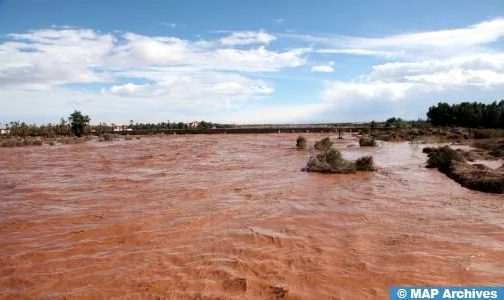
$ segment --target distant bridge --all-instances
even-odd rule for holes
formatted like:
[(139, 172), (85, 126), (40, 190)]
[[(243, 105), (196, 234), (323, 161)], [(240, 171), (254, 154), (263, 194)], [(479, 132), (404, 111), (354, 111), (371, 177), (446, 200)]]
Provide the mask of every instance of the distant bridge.
[[(198, 128), (190, 129), (160, 129), (152, 130), (154, 129), (119, 131), (115, 131), (116, 134), (142, 135), (157, 134), (244, 134), (277, 133), (327, 133), (332, 132), (337, 133), (340, 135), (345, 132), (360, 132), (364, 130), (370, 130), (370, 126), (329, 126), (325, 125), (321, 126), (298, 126), (288, 125), (286, 126), (247, 126), (227, 128), (197, 129)], [(376, 130), (389, 130), (389, 128), (376, 128)]]

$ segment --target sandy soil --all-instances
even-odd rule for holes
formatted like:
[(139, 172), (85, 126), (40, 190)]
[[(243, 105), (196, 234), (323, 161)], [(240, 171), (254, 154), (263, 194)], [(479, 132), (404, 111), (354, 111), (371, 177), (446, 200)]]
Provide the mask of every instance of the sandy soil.
[[(359, 148), (355, 138), (333, 141), (347, 159), (369, 154), (374, 156), (378, 172), (349, 175), (331, 175), (300, 172), (311, 152), (294, 150), (296, 134), (266, 134), (262, 135), (197, 135), (153, 137), (108, 143), (89, 142), (82, 144), (0, 149), (0, 298), (75, 298), (258, 299), (387, 299), (389, 285), (502, 285), (504, 278), (504, 197), (465, 189), (438, 171), (424, 168), (426, 157), (419, 145), (385, 143), (376, 148)], [(324, 136), (308, 133), (310, 143)]]

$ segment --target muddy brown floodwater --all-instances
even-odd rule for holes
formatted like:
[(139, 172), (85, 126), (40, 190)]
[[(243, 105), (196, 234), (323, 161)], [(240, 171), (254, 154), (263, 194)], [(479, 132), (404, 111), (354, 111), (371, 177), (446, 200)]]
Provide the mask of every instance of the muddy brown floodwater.
[[(373, 154), (378, 172), (349, 175), (328, 175), (301, 172), (310, 153), (293, 149), (297, 134), (266, 134), (260, 135), (176, 135), (107, 143), (91, 142), (80, 144), (0, 149), (0, 298), (131, 298), (192, 299), (196, 298), (277, 299), (387, 299), (390, 285), (503, 285), (504, 278), (504, 196), (467, 190), (435, 170), (424, 168), (426, 158), (421, 145), (402, 143), (385, 143), (376, 148), (358, 148), (356, 139), (350, 136), (334, 142), (345, 158), (353, 159), (365, 154)], [(306, 134), (311, 143), (325, 135)]]

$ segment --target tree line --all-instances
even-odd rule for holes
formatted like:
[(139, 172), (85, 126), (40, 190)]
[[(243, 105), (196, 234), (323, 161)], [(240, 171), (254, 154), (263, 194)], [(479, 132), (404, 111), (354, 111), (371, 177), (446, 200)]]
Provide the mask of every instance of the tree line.
[(142, 123), (135, 123), (132, 119), (128, 125), (117, 126), (114, 124), (100, 123), (96, 125), (90, 125), (90, 120), (89, 116), (83, 114), (79, 111), (74, 111), (67, 119), (61, 118), (59, 125), (50, 123), (39, 125), (16, 121), (4, 124), (9, 136), (23, 137), (34, 136), (39, 136), (48, 138), (52, 138), (58, 136), (74, 135), (79, 137), (90, 133), (100, 135), (106, 133), (112, 133), (119, 128), (122, 131), (135, 130), (148, 132), (156, 132), (166, 130), (211, 129), (218, 128), (228, 128), (233, 126), (231, 125), (214, 123), (203, 121), (190, 123), (176, 122)]
[(452, 126), (471, 127), (476, 128), (480, 127), (487, 128), (504, 128), (504, 100), (499, 100), (489, 104), (485, 104), (476, 102), (464, 102), (457, 104), (439, 103), (435, 106), (430, 107), (427, 113), (428, 120), (432, 125), (445, 126)]

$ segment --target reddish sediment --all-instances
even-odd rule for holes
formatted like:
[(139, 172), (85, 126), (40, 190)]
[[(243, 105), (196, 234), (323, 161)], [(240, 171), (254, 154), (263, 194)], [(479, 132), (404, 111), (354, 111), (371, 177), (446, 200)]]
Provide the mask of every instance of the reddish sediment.
[[(153, 298), (184, 299), (202, 298), (269, 299), (360, 299), (367, 298), (388, 299), (388, 288), (393, 285), (501, 285), (504, 280), (504, 200), (502, 195), (487, 194), (466, 189), (436, 170), (425, 168), (426, 155), (421, 152), (422, 147), (405, 143), (387, 143), (373, 148), (358, 148), (358, 138), (332, 139), (345, 158), (353, 160), (364, 155), (373, 155), (378, 171), (344, 175), (301, 172), (311, 152), (295, 150), (296, 134), (237, 135), (192, 135), (160, 136), (108, 143), (88, 142), (80, 144), (0, 149), (0, 298)], [(305, 134), (311, 144), (326, 135)]]

